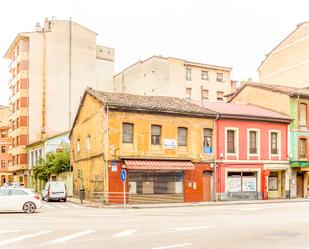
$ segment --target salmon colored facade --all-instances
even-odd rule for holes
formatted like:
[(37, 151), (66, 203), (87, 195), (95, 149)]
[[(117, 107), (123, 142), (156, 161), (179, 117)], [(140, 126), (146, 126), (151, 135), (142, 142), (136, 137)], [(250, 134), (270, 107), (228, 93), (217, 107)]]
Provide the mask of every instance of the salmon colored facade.
[[(288, 156), (288, 124), (284, 123), (228, 119), (220, 119), (216, 121), (217, 131), (217, 141), (216, 189), (219, 200), (256, 199), (281, 198), (285, 198), (289, 189), (288, 178), (289, 165)], [(254, 136), (255, 142), (256, 146), (250, 148), (250, 136)]]

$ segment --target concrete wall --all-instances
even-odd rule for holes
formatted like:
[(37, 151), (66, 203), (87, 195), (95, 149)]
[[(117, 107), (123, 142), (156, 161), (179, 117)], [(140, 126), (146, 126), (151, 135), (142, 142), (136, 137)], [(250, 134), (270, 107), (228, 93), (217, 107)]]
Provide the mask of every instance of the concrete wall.
[[(57, 134), (70, 129), (70, 125), (73, 121), (83, 93), (87, 86), (100, 90), (109, 91), (113, 91), (114, 57), (114, 49), (96, 45), (96, 33), (74, 22), (71, 25), (71, 56), (70, 53), (70, 21), (61, 21), (53, 20), (49, 22), (47, 32), (35, 32), (29, 33), (30, 39), (29, 59), (30, 63), (29, 68), (29, 76), (30, 80), (29, 85), (29, 144), (40, 139), (42, 122), (42, 101), (43, 97), (42, 88), (45, 78), (46, 90), (46, 124), (45, 131), (47, 135)], [(71, 90), (70, 87), (70, 62), (71, 64)]]
[(290, 115), (290, 97), (287, 95), (255, 87), (247, 86), (232, 99), (231, 103), (235, 103), (248, 104), (259, 106), (268, 109), (288, 115)]
[[(192, 94), (191, 98), (194, 100), (201, 100), (201, 86), (205, 90), (209, 90), (209, 99), (216, 101), (217, 99), (217, 91), (221, 91), (225, 94), (231, 93), (231, 87), (230, 70), (218, 67), (213, 67), (197, 63), (191, 63), (189, 64), (185, 61), (180, 59), (169, 57), (154, 56), (142, 61), (140, 61), (124, 70), (114, 77), (114, 88), (116, 92), (132, 93), (144, 95), (169, 96), (184, 98), (186, 97), (186, 88), (192, 88)], [(201, 80), (201, 70), (208, 71), (209, 80)], [(192, 73), (192, 80), (186, 80), (186, 68), (190, 68)], [(216, 82), (217, 72), (223, 73), (224, 82)]]
[(293, 33), (276, 48), (271, 53), (266, 59), (263, 64), (259, 69), (259, 77), (261, 82), (266, 83), (272, 84), (285, 85), (295, 87), (304, 87), (309, 86), (309, 77), (308, 73), (309, 67), (309, 23), (307, 22), (298, 27)]

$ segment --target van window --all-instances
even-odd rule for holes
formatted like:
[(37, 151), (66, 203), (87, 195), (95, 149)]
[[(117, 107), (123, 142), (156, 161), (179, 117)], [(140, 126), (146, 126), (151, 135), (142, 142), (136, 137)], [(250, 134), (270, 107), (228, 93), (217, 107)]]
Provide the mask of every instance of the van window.
[(54, 192), (63, 192), (65, 190), (64, 183), (52, 183), (51, 186), (51, 190)]

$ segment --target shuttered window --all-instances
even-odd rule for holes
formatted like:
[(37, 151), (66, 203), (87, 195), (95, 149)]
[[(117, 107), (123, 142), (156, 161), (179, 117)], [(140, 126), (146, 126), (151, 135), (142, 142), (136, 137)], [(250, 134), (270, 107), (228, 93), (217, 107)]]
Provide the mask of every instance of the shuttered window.
[(123, 143), (133, 143), (133, 137), (134, 133), (133, 128), (134, 130), (134, 125), (131, 123), (123, 123), (123, 135), (122, 139)]
[(151, 128), (151, 144), (156, 145), (160, 145), (161, 141), (161, 126), (157, 125), (152, 125)]
[(257, 154), (257, 132), (255, 131), (250, 131), (249, 134), (249, 147), (250, 145), (249, 150), (250, 154)]
[(271, 132), (271, 154), (277, 155), (278, 153), (278, 133), (274, 132)]
[(235, 137), (235, 133), (237, 133), (233, 130), (228, 130), (227, 133), (227, 153), (236, 153)]
[(187, 128), (183, 127), (179, 127), (178, 130), (178, 146), (187, 146)]

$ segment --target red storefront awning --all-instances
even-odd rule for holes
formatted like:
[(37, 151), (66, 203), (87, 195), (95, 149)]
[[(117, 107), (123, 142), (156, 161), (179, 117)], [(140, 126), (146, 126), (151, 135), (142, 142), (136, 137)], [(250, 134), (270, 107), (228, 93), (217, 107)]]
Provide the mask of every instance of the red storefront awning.
[(125, 160), (126, 167), (129, 169), (136, 170), (194, 170), (194, 165), (189, 161), (177, 161), (157, 160)]

